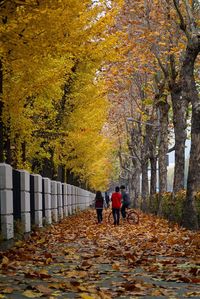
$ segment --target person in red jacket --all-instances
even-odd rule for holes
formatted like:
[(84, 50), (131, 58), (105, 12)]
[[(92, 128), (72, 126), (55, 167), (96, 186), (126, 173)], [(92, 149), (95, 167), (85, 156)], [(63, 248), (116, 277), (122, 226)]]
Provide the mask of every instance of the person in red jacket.
[(114, 221), (114, 225), (119, 225), (120, 215), (121, 202), (122, 196), (120, 193), (120, 189), (118, 186), (115, 188), (115, 192), (114, 192), (111, 197), (112, 205), (112, 212)]

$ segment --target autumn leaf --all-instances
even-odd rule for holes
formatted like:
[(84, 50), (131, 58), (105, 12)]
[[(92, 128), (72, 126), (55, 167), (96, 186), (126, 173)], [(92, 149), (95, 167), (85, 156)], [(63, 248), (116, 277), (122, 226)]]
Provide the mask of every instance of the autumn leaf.
[(37, 285), (35, 286), (34, 287), (34, 288), (44, 295), (46, 296), (51, 294), (52, 292), (53, 291), (49, 288), (45, 286), (41, 285)]
[(46, 266), (47, 265), (53, 262), (52, 258), (48, 257), (50, 258), (47, 258), (45, 261)]
[(82, 293), (81, 295), (80, 293), (81, 298), (86, 299), (95, 299), (95, 297), (91, 296), (86, 293)]
[(77, 289), (81, 292), (87, 292), (87, 288), (83, 286), (78, 286)]
[(48, 259), (49, 258), (53, 259), (52, 258), (52, 254), (47, 252), (45, 252), (44, 256), (46, 256), (44, 257)]
[(37, 278), (39, 276), (38, 273), (37, 273), (34, 271), (29, 271), (24, 274), (26, 276), (24, 277), (31, 278)]
[(153, 291), (151, 295), (157, 297), (162, 296), (163, 295), (161, 291), (158, 289), (157, 289)]
[(9, 262), (9, 259), (5, 256), (4, 256), (1, 263), (2, 266), (7, 266)]
[(5, 294), (11, 294), (12, 293), (14, 289), (10, 287), (8, 287), (6, 288), (1, 290), (2, 293)]
[(119, 270), (120, 268), (120, 264), (118, 263), (114, 263), (112, 266), (113, 269), (115, 270)]
[(15, 246), (17, 247), (21, 247), (23, 245), (23, 241), (19, 240), (20, 241), (15, 242)]
[(43, 294), (41, 293), (36, 292), (29, 290), (24, 291), (23, 294), (22, 292), (23, 296), (30, 298), (38, 298), (43, 296)]
[(37, 272), (39, 276), (39, 277), (44, 278), (50, 278), (51, 276), (48, 272), (47, 270), (43, 269), (44, 270), (39, 270), (41, 271)]

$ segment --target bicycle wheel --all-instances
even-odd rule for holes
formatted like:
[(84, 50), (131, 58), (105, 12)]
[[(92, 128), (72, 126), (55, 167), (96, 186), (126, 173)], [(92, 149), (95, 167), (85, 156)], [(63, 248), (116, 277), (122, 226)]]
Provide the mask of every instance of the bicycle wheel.
[(138, 213), (134, 211), (130, 211), (127, 216), (127, 220), (129, 224), (138, 224), (139, 222), (139, 217)]
[(113, 224), (113, 215), (111, 211), (108, 216), (108, 222), (109, 224)]

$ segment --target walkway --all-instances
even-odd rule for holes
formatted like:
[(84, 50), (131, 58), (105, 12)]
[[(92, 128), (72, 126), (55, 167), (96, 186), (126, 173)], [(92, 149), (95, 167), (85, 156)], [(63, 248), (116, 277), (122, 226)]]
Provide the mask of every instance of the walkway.
[(0, 298), (22, 299), (27, 298), (46, 298), (50, 299), (61, 298), (103, 299), (118, 298), (200, 298), (200, 234), (187, 231), (176, 226), (169, 226), (167, 222), (152, 216), (141, 215), (140, 225), (130, 227), (127, 223), (123, 223), (116, 227), (107, 223), (105, 219), (108, 211), (104, 211), (104, 224), (96, 224), (96, 217), (94, 209), (67, 218), (60, 223), (33, 233), (31, 238), (26, 241), (18, 241), (12, 249), (0, 253)]

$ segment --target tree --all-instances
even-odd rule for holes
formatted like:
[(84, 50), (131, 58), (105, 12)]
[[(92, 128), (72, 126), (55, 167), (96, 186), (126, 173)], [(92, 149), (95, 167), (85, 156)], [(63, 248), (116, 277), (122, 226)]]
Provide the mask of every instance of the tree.
[(190, 2), (186, 0), (181, 5), (178, 1), (174, 0), (174, 5), (180, 20), (180, 26), (185, 35), (187, 39), (187, 44), (185, 54), (184, 54), (180, 76), (182, 92), (182, 97), (188, 101), (191, 101), (192, 107), (191, 134), (191, 147), (189, 163), (189, 168), (187, 184), (187, 193), (185, 202), (184, 206), (183, 217), (183, 225), (188, 228), (193, 229), (197, 229), (198, 227), (197, 215), (194, 201), (195, 199), (195, 193), (199, 190), (200, 186), (200, 181), (199, 177), (200, 169), (200, 142), (199, 144), (200, 136), (200, 120), (199, 97), (195, 82), (194, 73), (194, 66), (196, 58), (200, 51), (200, 41), (199, 26), (197, 22), (199, 13), (199, 3), (195, 1)]
[[(107, 1), (93, 2), (87, 0), (81, 1), (51, 1), (47, 3), (43, 1), (32, 1), (26, 0), (22, 2), (14, 2), (6, 1), (2, 3), (0, 15), (2, 20), (1, 29), (2, 42), (0, 51), (3, 74), (3, 93), (0, 119), (4, 126), (4, 138), (1, 142), (2, 147), (1, 156), (5, 155), (6, 159), (15, 167), (22, 167), (33, 171), (44, 172), (43, 163), (48, 164), (52, 171), (44, 170), (56, 179), (58, 167), (71, 167), (69, 162), (65, 158), (70, 156), (72, 151), (77, 151), (83, 160), (79, 164), (79, 159), (73, 156), (73, 167), (71, 171), (81, 176), (81, 180), (87, 180), (91, 187), (106, 186), (110, 165), (106, 157), (109, 156), (109, 143), (102, 133), (103, 124), (100, 115), (106, 116), (107, 107), (104, 92), (103, 83), (96, 84), (98, 74), (109, 59), (114, 59), (113, 52), (109, 53), (108, 49), (117, 41), (118, 37), (112, 33), (112, 26), (117, 10), (116, 5), (120, 5), (120, 1), (111, 1), (109, 5)], [(85, 143), (85, 137), (81, 138), (83, 146), (87, 144), (85, 151), (79, 151), (79, 143), (73, 143), (77, 148), (67, 147), (66, 142), (69, 136), (79, 137), (79, 133), (87, 134), (95, 121), (97, 124), (88, 136), (89, 143)], [(88, 164), (93, 164), (95, 158), (98, 163), (96, 174), (99, 178), (98, 172), (102, 173), (101, 166), (105, 171), (105, 181), (95, 181)], [(86, 124), (82, 123), (78, 129), (72, 121), (67, 125), (68, 121), (74, 119), (76, 123), (81, 118), (85, 121), (88, 115), (89, 120)], [(102, 106), (98, 109), (97, 103), (102, 97)], [(88, 108), (94, 99), (94, 104), (88, 114)], [(90, 140), (94, 141), (89, 146)], [(96, 153), (92, 160), (93, 152)], [(84, 165), (82, 171), (79, 169)], [(92, 114), (96, 108), (96, 113)]]

